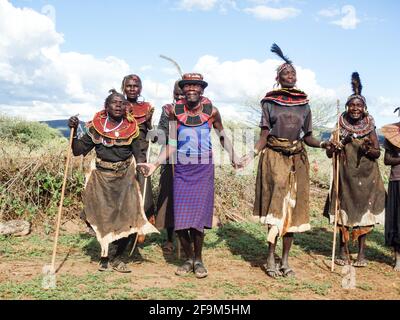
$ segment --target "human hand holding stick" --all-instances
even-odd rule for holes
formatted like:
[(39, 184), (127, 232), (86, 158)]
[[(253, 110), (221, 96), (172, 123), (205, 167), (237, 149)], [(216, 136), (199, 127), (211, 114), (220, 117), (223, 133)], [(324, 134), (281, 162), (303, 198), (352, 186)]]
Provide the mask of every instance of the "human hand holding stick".
[(137, 165), (140, 171), (146, 178), (152, 175), (157, 168), (158, 168), (158, 165), (153, 163), (138, 163)]
[(373, 147), (373, 142), (368, 138), (366, 138), (362, 144), (361, 143), (360, 150), (365, 154), (367, 154)]

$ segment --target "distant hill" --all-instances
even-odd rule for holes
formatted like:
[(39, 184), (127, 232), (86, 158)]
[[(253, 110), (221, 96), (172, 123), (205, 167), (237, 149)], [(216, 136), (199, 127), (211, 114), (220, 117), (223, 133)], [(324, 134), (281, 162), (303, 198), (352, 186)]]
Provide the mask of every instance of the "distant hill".
[[(40, 122), (45, 123), (49, 126), (53, 128), (57, 129), (62, 133), (64, 137), (68, 138), (69, 134), (68, 119), (62, 119), (58, 120), (42, 121)], [(322, 127), (320, 128), (316, 128), (320, 133), (320, 138), (324, 140), (326, 140), (330, 138), (331, 132), (332, 129)], [(384, 143), (384, 136), (381, 134), (380, 129), (377, 129), (378, 138), (381, 145)], [(82, 130), (86, 122), (81, 121), (80, 122)]]
[[(68, 119), (59, 119), (61, 120), (56, 120), (42, 121), (40, 122), (46, 124), (50, 127), (56, 129), (60, 131), (64, 137), (69, 138), (70, 131), (68, 125)], [(85, 124), (85, 122), (81, 121), (80, 122), (81, 128), (83, 128)]]

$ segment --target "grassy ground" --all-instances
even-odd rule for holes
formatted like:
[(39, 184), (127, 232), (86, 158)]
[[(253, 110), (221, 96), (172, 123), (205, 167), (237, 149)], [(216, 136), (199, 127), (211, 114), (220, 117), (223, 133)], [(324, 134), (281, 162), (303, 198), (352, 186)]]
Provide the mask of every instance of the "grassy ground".
[[(0, 299), (200, 299), (379, 299), (400, 299), (400, 275), (393, 272), (391, 266), (392, 260), (391, 251), (384, 247), (383, 227), (376, 228), (369, 237), (367, 255), (370, 261), (368, 267), (356, 270), (356, 290), (346, 290), (341, 287), (342, 278), (341, 267), (336, 267), (334, 273), (330, 272), (330, 260), (332, 237), (331, 228), (320, 215), (326, 191), (313, 188), (311, 211), (313, 230), (296, 236), (290, 259), (293, 268), (297, 274), (296, 278), (280, 278), (276, 280), (267, 277), (262, 268), (266, 258), (266, 236), (265, 227), (254, 222), (240, 223), (229, 223), (207, 232), (205, 244), (204, 259), (209, 270), (209, 278), (198, 280), (192, 275), (182, 278), (175, 276), (174, 271), (180, 262), (174, 254), (162, 253), (161, 246), (165, 239), (165, 234), (154, 234), (135, 252), (133, 258), (124, 257), (133, 273), (127, 275), (114, 272), (102, 273), (97, 271), (98, 258), (100, 249), (96, 240), (85, 233), (80, 222), (65, 222), (59, 243), (57, 283), (56, 290), (42, 290), (42, 267), (51, 261), (52, 235), (36, 232), (26, 238), (0, 237)], [(352, 246), (352, 253), (356, 252), (356, 247)], [(278, 254), (282, 250), (279, 243)]]
[[(18, 122), (13, 126), (4, 126), (9, 122), (0, 120), (1, 136), (16, 136), (13, 130), (18, 126), (19, 140), (0, 140), (0, 219), (7, 220), (17, 218), (31, 221), (34, 228), (32, 234), (24, 238), (0, 237), (0, 299), (400, 299), (400, 276), (392, 271), (392, 256), (390, 250), (384, 247), (383, 227), (376, 228), (368, 238), (367, 258), (371, 261), (366, 268), (356, 270), (356, 290), (344, 290), (341, 285), (343, 277), (341, 268), (336, 267), (335, 272), (330, 272), (332, 229), (321, 215), (329, 184), (331, 160), (327, 159), (322, 150), (308, 149), (311, 167), (310, 178), (313, 183), (310, 212), (313, 229), (308, 232), (296, 235), (290, 258), (291, 265), (297, 274), (296, 278), (280, 278), (275, 280), (267, 277), (262, 267), (266, 260), (267, 245), (265, 227), (256, 223), (228, 223), (227, 212), (250, 217), (254, 199), (255, 171), (250, 167), (246, 174), (236, 175), (229, 166), (216, 165), (216, 183), (215, 214), (224, 226), (207, 231), (204, 252), (204, 259), (210, 275), (205, 279), (199, 280), (192, 275), (185, 278), (177, 278), (173, 273), (180, 263), (175, 254), (164, 254), (161, 249), (166, 234), (152, 235), (136, 251), (133, 258), (125, 257), (132, 274), (98, 273), (97, 268), (100, 249), (97, 240), (87, 235), (81, 222), (77, 218), (81, 205), (81, 191), (84, 177), (82, 169), (89, 164), (75, 157), (69, 177), (64, 210), (64, 218), (57, 259), (58, 269), (56, 290), (42, 290), (42, 268), (51, 261), (54, 219), (59, 200), (59, 189), (62, 182), (66, 143), (55, 136), (43, 147), (42, 142), (47, 141), (53, 132), (42, 129), (47, 132), (42, 141), (31, 140), (38, 128)], [(388, 169), (383, 166), (382, 156), (380, 162), (383, 179), (387, 183)], [(234, 144), (240, 156), (247, 150), (241, 144)], [(157, 195), (158, 175), (153, 176), (153, 186)], [(216, 149), (216, 159), (220, 152)], [(280, 243), (277, 253), (281, 252)], [(356, 252), (354, 245), (351, 252)]]

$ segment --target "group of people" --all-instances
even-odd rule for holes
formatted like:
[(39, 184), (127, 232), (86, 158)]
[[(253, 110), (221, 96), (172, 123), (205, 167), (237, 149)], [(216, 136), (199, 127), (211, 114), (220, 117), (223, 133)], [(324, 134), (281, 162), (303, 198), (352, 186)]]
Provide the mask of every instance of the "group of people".
[[(313, 137), (312, 116), (307, 94), (296, 88), (297, 77), (295, 67), (275, 43), (270, 50), (285, 61), (277, 70), (275, 89), (267, 93), (261, 102), (262, 113), (260, 137), (252, 151), (240, 158), (236, 154), (230, 140), (225, 133), (220, 112), (204, 94), (207, 84), (200, 73), (186, 73), (174, 84), (174, 102), (163, 106), (157, 133), (152, 138), (163, 146), (155, 163), (147, 163), (149, 147), (148, 134), (152, 127), (153, 108), (141, 98), (142, 83), (138, 75), (128, 75), (123, 79), (120, 94), (113, 89), (105, 101), (104, 109), (95, 114), (93, 120), (87, 123), (85, 135), (76, 137), (79, 120), (76, 116), (69, 119), (69, 126), (75, 132), (72, 147), (75, 156), (88, 154), (94, 147), (96, 158), (87, 179), (83, 196), (84, 208), (83, 219), (94, 232), (101, 246), (100, 271), (113, 269), (120, 272), (131, 272), (121, 258), (129, 243), (143, 241), (144, 235), (163, 229), (167, 229), (167, 240), (164, 250), (173, 249), (173, 235), (175, 231), (185, 254), (185, 261), (176, 269), (175, 274), (181, 276), (193, 273), (198, 279), (208, 275), (202, 256), (205, 229), (211, 229), (214, 205), (214, 169), (211, 136), (212, 127), (216, 132), (222, 146), (228, 152), (232, 166), (236, 169), (243, 168), (259, 155), (254, 213), (268, 228), (268, 256), (264, 271), (272, 278), (296, 275), (289, 264), (289, 253), (296, 233), (310, 230), (309, 205), (309, 163), (305, 146), (325, 149), (328, 157), (335, 156), (338, 160), (339, 180), (333, 181), (323, 214), (333, 222), (337, 216), (335, 203), (339, 202), (340, 250), (335, 262), (340, 265), (351, 264), (360, 268), (368, 264), (365, 255), (366, 237), (376, 224), (385, 223), (385, 242), (395, 250), (395, 270), (400, 271), (400, 224), (399, 220), (400, 200), (400, 150), (389, 141), (385, 141), (385, 164), (392, 166), (387, 200), (377, 161), (381, 153), (373, 119), (368, 113), (358, 72), (352, 75), (353, 94), (346, 101), (346, 109), (339, 118), (337, 126), (339, 138), (320, 141)], [(156, 206), (153, 201), (150, 177), (161, 166), (160, 192)], [(352, 263), (349, 253), (350, 227), (353, 241), (359, 240), (358, 258)], [(283, 237), (283, 252), (279, 264), (275, 259), (275, 249), (279, 237)], [(338, 182), (338, 200), (335, 191)]]

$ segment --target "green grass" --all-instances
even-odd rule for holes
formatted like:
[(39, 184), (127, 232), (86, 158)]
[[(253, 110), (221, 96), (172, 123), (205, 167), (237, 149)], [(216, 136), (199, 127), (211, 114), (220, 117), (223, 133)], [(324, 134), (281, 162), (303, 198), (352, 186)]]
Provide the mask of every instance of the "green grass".
[[(225, 250), (230, 250), (230, 259), (248, 261), (265, 260), (268, 246), (266, 238), (267, 234), (266, 227), (257, 223), (245, 222), (247, 223), (229, 223), (220, 228), (216, 228), (206, 231), (205, 244), (205, 251), (213, 252), (223, 259), (227, 254)], [(41, 258), (50, 256), (52, 250), (53, 236), (30, 235), (26, 237), (10, 237), (0, 236), (0, 257), (8, 259)], [(291, 252), (291, 257), (296, 257), (303, 254), (319, 254), (329, 257), (332, 249), (332, 228), (324, 223), (325, 218), (312, 218), (312, 230), (304, 233), (296, 234)], [(99, 254), (100, 247), (96, 239), (86, 234), (61, 234), (59, 240), (60, 252), (69, 252), (75, 257), (85, 257), (90, 256), (94, 261)], [(367, 257), (371, 260), (391, 264), (393, 260), (391, 249), (384, 246), (383, 227), (378, 227), (367, 237)], [(165, 231), (159, 234), (154, 234), (146, 238), (145, 244), (139, 245), (141, 256), (146, 259), (153, 259), (158, 260), (163, 259), (160, 247), (166, 239)], [(357, 252), (357, 243), (349, 246), (351, 252)], [(276, 253), (280, 253), (282, 244), (279, 239)], [(169, 261), (177, 262), (173, 256)]]
[(373, 288), (370, 284), (366, 283), (360, 283), (362, 284), (358, 284), (356, 287), (362, 290), (367, 291), (372, 291), (373, 289)]
[(206, 243), (206, 248), (226, 247), (235, 255), (239, 256), (246, 261), (258, 259), (266, 257), (267, 247), (267, 235), (265, 226), (260, 224), (247, 222), (248, 223), (229, 223), (218, 229), (214, 229), (215, 235), (210, 237), (214, 241)]
[(333, 286), (329, 283), (325, 282), (305, 281), (301, 281), (294, 278), (279, 278), (278, 281), (285, 286), (280, 288), (277, 291), (282, 294), (288, 294), (295, 293), (301, 291), (308, 291), (320, 296), (324, 296), (328, 295), (329, 291)]
[[(294, 278), (280, 278), (274, 281), (266, 277), (256, 282), (241, 280), (239, 284), (227, 276), (211, 280), (200, 281), (193, 276), (177, 281), (167, 282), (159, 286), (154, 284), (154, 276), (143, 273), (126, 276), (114, 273), (99, 273), (92, 270), (89, 274), (75, 275), (62, 274), (57, 276), (57, 288), (53, 290), (43, 290), (41, 274), (32, 279), (15, 281), (3, 280), (0, 284), (0, 299), (162, 299), (197, 299), (205, 296), (220, 299), (242, 299), (258, 297), (286, 300), (300, 296), (327, 298), (332, 292), (333, 284), (341, 279), (310, 280), (304, 281)], [(206, 232), (204, 256), (206, 261), (210, 259), (220, 260), (225, 264), (238, 260), (245, 263), (258, 265), (266, 259), (267, 246), (265, 226), (256, 223), (230, 223)], [(0, 236), (0, 258), (10, 264), (15, 261), (28, 261), (37, 264), (50, 260), (53, 241), (53, 237), (44, 235), (30, 235), (19, 238)], [(302, 257), (317, 254), (330, 258), (332, 238), (331, 228), (326, 225), (322, 227), (324, 218), (312, 219), (313, 229), (308, 232), (295, 235), (295, 241), (290, 257)], [(68, 260), (76, 261), (85, 266), (88, 258), (95, 261), (99, 258), (100, 248), (96, 239), (85, 234), (60, 234), (58, 258), (65, 257), (68, 251)], [(144, 243), (140, 245), (136, 253), (149, 268), (158, 268), (161, 264), (177, 265), (181, 262), (174, 256), (164, 256), (160, 247), (166, 238), (165, 232), (149, 236)], [(384, 246), (383, 228), (378, 227), (369, 236), (367, 254), (373, 268), (378, 262), (387, 264), (392, 261), (391, 251)], [(374, 291), (374, 286), (365, 280), (356, 287), (365, 293)], [(395, 280), (396, 275), (392, 272), (380, 271), (376, 275)], [(152, 284), (147, 287), (137, 288), (137, 279)], [(281, 253), (281, 240), (276, 253)], [(351, 246), (351, 251), (356, 252), (356, 247)]]
[(42, 276), (39, 276), (29, 281), (19, 283), (15, 282), (6, 282), (0, 283), (0, 299), (12, 299), (19, 300), (23, 299), (60, 300), (69, 300), (73, 299), (88, 300), (119, 299), (117, 300), (132, 299), (144, 299), (148, 300), (163, 299), (182, 300), (197, 298), (192, 289), (196, 286), (188, 285), (182, 285), (177, 288), (159, 288), (157, 287), (145, 288), (138, 291), (133, 289), (129, 282), (134, 280), (125, 277), (114, 279), (115, 275), (108, 273), (87, 273), (86, 275), (80, 276), (65, 275), (57, 276), (57, 284), (55, 289), (44, 290), (42, 287)]
[(234, 297), (239, 297), (244, 298), (250, 295), (255, 295), (260, 293), (259, 289), (252, 285), (239, 285), (235, 284), (230, 281), (223, 281), (215, 284), (213, 286), (214, 289), (218, 289), (223, 290), (224, 294), (224, 298), (227, 299)]
[(152, 300), (192, 300), (196, 298), (196, 295), (192, 292), (188, 290), (183, 290), (182, 288), (176, 289), (178, 288), (163, 288), (154, 287), (150, 288), (146, 288), (141, 290), (134, 294), (135, 299)]
[(39, 276), (29, 281), (20, 283), (12, 282), (0, 283), (0, 298), (5, 299), (14, 299), (18, 300), (25, 299), (60, 299), (64, 300), (79, 299), (83, 300), (94, 299), (105, 299), (110, 298), (109, 292), (110, 286), (105, 281), (106, 274), (96, 273), (97, 274), (89, 273), (81, 277), (69, 275), (65, 275), (57, 276), (57, 285), (55, 289), (44, 290), (42, 287), (42, 276)]

